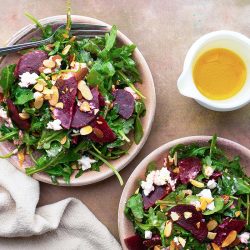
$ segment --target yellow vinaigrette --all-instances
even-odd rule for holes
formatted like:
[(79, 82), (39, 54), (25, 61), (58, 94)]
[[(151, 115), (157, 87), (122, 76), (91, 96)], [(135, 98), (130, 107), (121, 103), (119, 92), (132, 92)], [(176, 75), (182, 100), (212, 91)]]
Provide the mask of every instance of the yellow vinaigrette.
[(226, 49), (221, 48), (217, 48), (208, 51), (201, 55), (196, 62), (193, 69), (193, 78), (196, 86), (201, 93), (205, 96), (210, 99), (217, 100), (222, 100), (227, 99), (237, 94), (241, 90), (245, 83), (246, 79), (247, 71), (246, 66), (242, 59), (238, 55), (231, 51)]

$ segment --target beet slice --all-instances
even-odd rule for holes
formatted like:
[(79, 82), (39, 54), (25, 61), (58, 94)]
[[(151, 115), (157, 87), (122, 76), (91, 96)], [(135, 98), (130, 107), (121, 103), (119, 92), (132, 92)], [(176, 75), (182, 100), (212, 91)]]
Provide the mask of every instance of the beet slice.
[(119, 110), (119, 114), (125, 119), (129, 119), (132, 115), (134, 110), (134, 98), (132, 94), (127, 91), (122, 89), (117, 89), (113, 94), (115, 98), (114, 105), (118, 106)]
[(198, 174), (201, 170), (202, 166), (201, 161), (199, 158), (194, 157), (190, 157), (188, 158), (187, 158), (180, 160), (178, 164), (180, 172), (180, 180), (183, 184), (187, 184), (190, 180), (191, 179), (195, 179)]
[(74, 76), (71, 77), (67, 79), (58, 79), (56, 83), (56, 87), (58, 88), (59, 94), (59, 102), (63, 102), (63, 109), (61, 109), (55, 108), (53, 112), (54, 116), (61, 121), (61, 124), (64, 128), (69, 129), (72, 121), (74, 108), (75, 100), (77, 92), (77, 82)]
[(93, 132), (89, 135), (89, 138), (93, 141), (100, 143), (105, 143), (114, 141), (116, 139), (116, 135), (115, 134), (111, 129), (108, 124), (103, 117), (100, 116), (90, 124), (93, 128)]
[(155, 190), (152, 192), (147, 196), (144, 195), (144, 191), (142, 195), (143, 199), (144, 209), (147, 210), (151, 207), (154, 206), (156, 201), (159, 200), (160, 200), (167, 196), (172, 190), (170, 186), (169, 185), (166, 185), (162, 186), (155, 186)]
[(138, 235), (134, 235), (130, 237), (129, 237), (124, 240), (126, 247), (127, 245), (128, 250), (147, 250), (147, 248), (143, 243), (143, 239)]
[[(193, 235), (197, 240), (201, 242), (205, 240), (207, 236), (208, 232), (208, 230), (205, 221), (201, 212), (196, 210), (195, 206), (189, 205), (178, 205), (168, 210), (168, 214), (170, 217), (171, 212), (175, 212), (180, 216), (178, 220), (174, 222), (176, 223), (183, 228), (193, 234)], [(192, 213), (192, 217), (191, 217), (187, 219), (184, 217), (184, 212), (188, 212)], [(197, 223), (199, 223), (199, 227), (197, 227)]]
[(76, 105), (76, 110), (73, 116), (72, 123), (71, 122), (71, 127), (77, 129), (81, 128), (87, 125), (95, 119), (96, 117), (93, 112), (84, 112), (80, 111), (79, 107), (77, 106)]
[(6, 101), (8, 109), (9, 115), (11, 119), (16, 125), (19, 128), (23, 130), (28, 130), (30, 128), (30, 124), (28, 120), (22, 120), (19, 115), (19, 112), (17, 108), (12, 101), (13, 100), (7, 99)]
[(39, 74), (39, 68), (43, 65), (43, 61), (48, 58), (48, 54), (45, 52), (41, 50), (35, 50), (23, 55), (19, 60), (16, 66), (14, 73), (15, 77), (17, 78), (21, 75), (26, 72)]
[(99, 109), (100, 107), (100, 93), (97, 87), (94, 88), (93, 89), (92, 87), (91, 92), (93, 96), (93, 99), (90, 101), (89, 101), (91, 108), (95, 109)]
[(147, 250), (149, 248), (151, 248), (157, 245), (161, 245), (162, 244), (161, 239), (159, 235), (153, 235), (151, 239), (145, 240), (143, 241), (143, 245), (146, 246)]
[(222, 243), (226, 238), (230, 232), (234, 230), (238, 232), (236, 233), (240, 233), (244, 228), (246, 224), (246, 221), (244, 220), (238, 220), (230, 218), (227, 218), (223, 220), (223, 221), (218, 227), (216, 231), (216, 236), (213, 242), (220, 246)]

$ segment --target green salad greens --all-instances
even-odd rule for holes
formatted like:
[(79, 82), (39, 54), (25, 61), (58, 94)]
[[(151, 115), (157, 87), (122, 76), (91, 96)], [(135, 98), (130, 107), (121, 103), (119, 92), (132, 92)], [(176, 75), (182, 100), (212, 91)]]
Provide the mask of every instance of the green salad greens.
[[(212, 249), (216, 250), (223, 249), (249, 249), (250, 245), (250, 179), (245, 173), (238, 156), (231, 159), (217, 146), (217, 139), (215, 135), (210, 142), (210, 146), (200, 146), (199, 144), (181, 145), (177, 145), (171, 148), (168, 155), (164, 160), (164, 166), (160, 168), (153, 162), (149, 165), (145, 180), (141, 180), (139, 188), (128, 200), (126, 204), (125, 213), (127, 217), (133, 224), (136, 233), (137, 234), (124, 240), (129, 249), (152, 249), (156, 250), (163, 249), (205, 249), (203, 250)], [(139, 248), (134, 248), (135, 244)]]
[[(115, 26), (103, 36), (81, 39), (71, 35), (71, 20), (69, 14), (67, 25), (57, 31), (54, 42), (25, 52), (16, 64), (8, 65), (2, 69), (0, 77), (0, 85), (2, 89), (0, 113), (1, 120), (0, 133), (0, 142), (7, 141), (12, 142), (16, 146), (9, 154), (1, 157), (7, 158), (17, 154), (21, 166), (29, 157), (32, 161), (29, 166), (25, 165), (27, 175), (42, 172), (47, 173), (51, 178), (53, 183), (57, 183), (57, 178), (62, 177), (68, 184), (74, 172), (77, 179), (86, 171), (99, 171), (102, 164), (109, 166), (117, 176), (122, 185), (123, 181), (121, 177), (110, 161), (118, 158), (127, 153), (133, 142), (139, 144), (143, 136), (143, 129), (140, 118), (145, 115), (146, 109), (144, 103), (145, 96), (136, 88), (141, 82), (137, 66), (132, 56), (136, 46), (132, 44), (126, 45), (119, 45), (117, 41), (117, 27)], [(47, 38), (53, 34), (55, 27), (48, 25), (44, 27), (31, 15), (27, 14), (42, 32), (42, 38)]]

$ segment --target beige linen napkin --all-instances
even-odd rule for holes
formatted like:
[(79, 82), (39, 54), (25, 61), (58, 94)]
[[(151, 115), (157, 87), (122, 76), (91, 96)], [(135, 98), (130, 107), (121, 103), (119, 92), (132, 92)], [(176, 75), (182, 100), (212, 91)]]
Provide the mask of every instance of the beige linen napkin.
[(20, 172), (7, 161), (0, 159), (0, 249), (9, 250), (23, 249), (28, 250), (65, 250), (120, 250), (121, 248), (115, 239), (106, 228), (89, 210), (81, 201), (73, 198), (69, 198), (56, 203), (36, 208), (39, 198), (39, 183), (33, 179)]

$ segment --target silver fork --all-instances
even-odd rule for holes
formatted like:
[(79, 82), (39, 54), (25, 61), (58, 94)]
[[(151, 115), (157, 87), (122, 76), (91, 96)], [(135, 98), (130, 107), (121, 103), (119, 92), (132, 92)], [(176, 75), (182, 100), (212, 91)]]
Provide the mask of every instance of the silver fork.
[[(108, 33), (107, 27), (102, 25), (98, 25), (81, 23), (76, 23), (78, 24), (72, 24), (70, 34), (74, 36), (76, 36), (77, 39), (90, 38), (98, 36), (104, 36), (107, 31)], [(26, 49), (38, 47), (42, 45), (47, 45), (45, 44), (53, 43), (55, 35), (58, 30), (66, 27), (65, 23), (64, 25), (59, 26), (49, 38), (37, 41), (14, 45), (7, 47), (0, 48), (0, 56)]]

